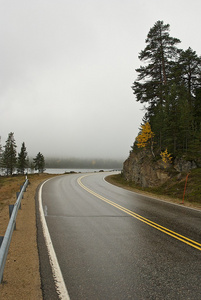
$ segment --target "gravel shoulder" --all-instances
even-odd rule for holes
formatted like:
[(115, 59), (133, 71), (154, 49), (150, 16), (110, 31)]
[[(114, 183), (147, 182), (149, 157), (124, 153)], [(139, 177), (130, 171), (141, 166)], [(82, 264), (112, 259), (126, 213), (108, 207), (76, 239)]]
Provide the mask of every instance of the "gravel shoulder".
[[(21, 208), (18, 212), (16, 225), (16, 229), (13, 234), (5, 267), (3, 281), (0, 285), (0, 296), (1, 300), (24, 300), (22, 299), (31, 300), (43, 300), (42, 294), (39, 267), (39, 260), (37, 242), (36, 213), (35, 196), (38, 185), (46, 179), (45, 176), (38, 176), (38, 178), (31, 180), (25, 193), (21, 203)], [(8, 205), (4, 205), (0, 212), (0, 235), (4, 235), (6, 229), (9, 221), (8, 210)], [(12, 199), (8, 199), (8, 203), (16, 203), (15, 194)]]

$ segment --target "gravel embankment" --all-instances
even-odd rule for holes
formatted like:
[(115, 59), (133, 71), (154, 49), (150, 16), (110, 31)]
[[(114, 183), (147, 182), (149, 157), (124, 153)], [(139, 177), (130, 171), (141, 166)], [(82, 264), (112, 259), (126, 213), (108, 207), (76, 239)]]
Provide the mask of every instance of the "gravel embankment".
[[(24, 194), (21, 204), (22, 209), (18, 211), (16, 226), (16, 232), (14, 230), (4, 271), (3, 283), (0, 286), (0, 299), (3, 300), (42, 300), (42, 294), (39, 269), (39, 263), (36, 234), (37, 234), (36, 224), (35, 195), (37, 187), (44, 180), (44, 176), (31, 180), (31, 183)], [(0, 236), (5, 231), (9, 221), (8, 216), (8, 206), (4, 206), (0, 213)]]

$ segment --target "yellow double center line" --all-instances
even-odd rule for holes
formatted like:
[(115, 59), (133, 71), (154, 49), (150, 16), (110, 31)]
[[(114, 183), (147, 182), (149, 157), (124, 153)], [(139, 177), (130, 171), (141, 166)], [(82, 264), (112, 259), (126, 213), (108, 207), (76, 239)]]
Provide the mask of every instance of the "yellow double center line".
[(148, 225), (172, 237), (188, 245), (201, 251), (201, 244), (188, 238), (173, 231), (150, 220), (116, 203), (98, 194), (85, 186), (81, 181), (81, 179), (90, 175), (83, 175), (77, 179), (78, 184), (85, 190), (96, 197), (118, 209)]

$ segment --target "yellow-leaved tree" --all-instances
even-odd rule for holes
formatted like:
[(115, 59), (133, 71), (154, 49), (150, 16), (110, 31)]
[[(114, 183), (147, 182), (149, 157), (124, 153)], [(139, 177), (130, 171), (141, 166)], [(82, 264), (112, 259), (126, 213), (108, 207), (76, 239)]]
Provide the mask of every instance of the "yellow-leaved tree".
[(143, 148), (150, 144), (151, 149), (153, 156), (155, 156), (153, 152), (153, 140), (154, 134), (151, 129), (149, 122), (145, 122), (147, 123), (141, 125), (141, 130), (136, 139), (138, 149), (139, 148)]
[(162, 160), (165, 164), (165, 168), (166, 168), (166, 164), (173, 162), (172, 161), (171, 153), (170, 155), (168, 152), (166, 147), (166, 150), (160, 153), (160, 155), (162, 159)]

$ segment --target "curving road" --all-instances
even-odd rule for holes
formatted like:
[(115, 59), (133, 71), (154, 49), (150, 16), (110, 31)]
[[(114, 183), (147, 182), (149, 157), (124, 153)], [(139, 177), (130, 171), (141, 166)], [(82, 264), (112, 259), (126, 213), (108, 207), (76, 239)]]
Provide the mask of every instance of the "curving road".
[[(104, 179), (107, 173), (94, 173), (92, 174), (75, 174), (56, 177), (46, 182), (41, 189), (41, 199), (47, 225), (66, 288), (71, 300), (88, 299), (174, 299), (201, 299), (200, 279), (201, 275), (201, 212), (140, 195), (117, 187), (107, 183)], [(45, 248), (42, 242), (42, 235), (39, 224), (39, 249), (44, 299), (57, 299), (56, 293), (52, 289), (53, 282), (49, 274), (51, 269), (47, 265), (47, 256), (44, 252)]]

